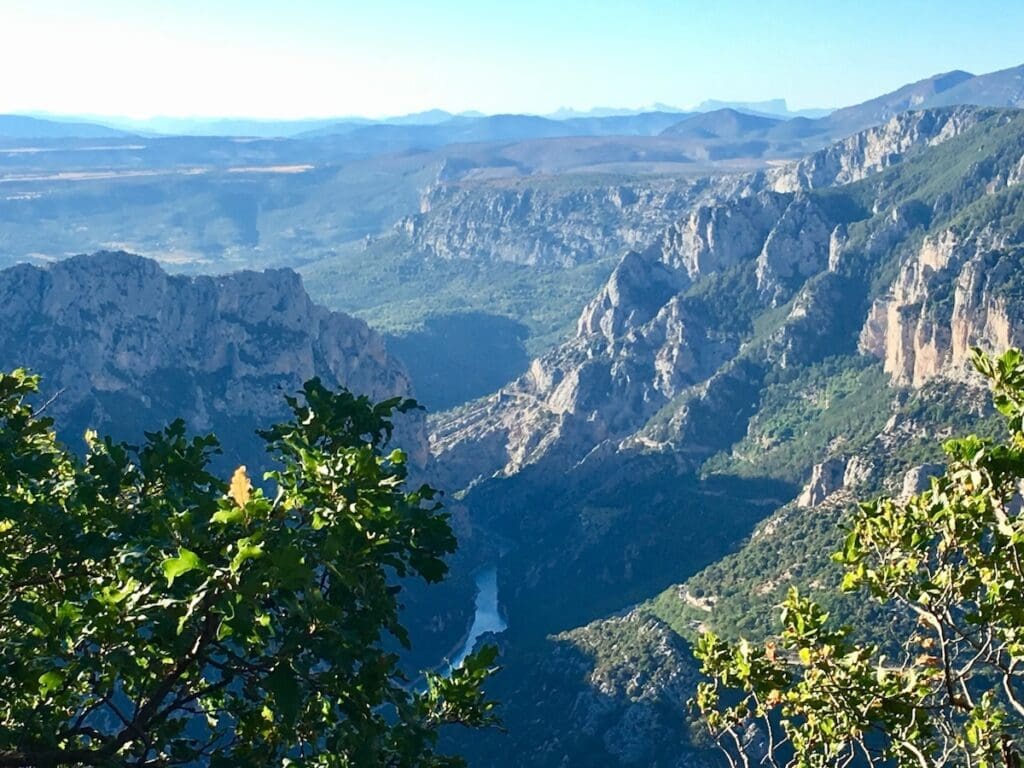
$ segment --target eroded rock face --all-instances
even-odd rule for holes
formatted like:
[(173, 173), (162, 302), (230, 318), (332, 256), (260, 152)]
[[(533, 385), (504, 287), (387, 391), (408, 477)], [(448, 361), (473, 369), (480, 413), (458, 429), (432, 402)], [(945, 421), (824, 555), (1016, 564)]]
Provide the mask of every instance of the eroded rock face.
[(623, 439), (684, 389), (709, 376), (736, 348), (729, 340), (708, 338), (706, 328), (689, 316), (677, 297), (671, 298), (651, 318), (641, 321), (642, 313), (630, 313), (630, 328), (621, 336), (606, 336), (599, 321), (595, 333), (584, 327), (575, 339), (534, 361), (527, 373), (495, 394), (445, 417), (432, 434), (433, 449), (445, 458), (438, 466), (447, 488), (461, 488), (478, 478), (512, 474), (544, 458), (550, 471), (564, 471), (583, 459), (595, 446), (605, 441)]
[(938, 374), (964, 372), (973, 345), (998, 350), (1021, 344), (1024, 338), (1019, 305), (1009, 299), (1005, 288), (1019, 266), (1019, 249), (984, 231), (964, 236), (948, 230), (924, 241), (917, 253), (903, 265), (890, 293), (874, 303), (861, 334), (860, 345), (862, 352), (880, 357), (894, 382), (918, 387)]
[(834, 493), (844, 488), (844, 480), (847, 467), (847, 459), (840, 457), (832, 457), (823, 462), (814, 465), (810, 480), (797, 500), (797, 505), (805, 508), (818, 506)]
[[(26, 366), (43, 375), (43, 395), (58, 394), (49, 409), (59, 426), (74, 431), (66, 439), (77, 439), (85, 428), (114, 428), (120, 436), (141, 439), (141, 429), (153, 429), (180, 415), (194, 432), (217, 431), (230, 452), (233, 441), (256, 445), (252, 431), (285, 414), (283, 395), (296, 392), (305, 380), (319, 375), (329, 387), (342, 385), (376, 400), (412, 393), (404, 367), (387, 353), (382, 338), (358, 319), (314, 305), (303, 288), (299, 276), (288, 269), (195, 278), (167, 275), (155, 261), (124, 253), (105, 252), (61, 261), (43, 268), (23, 264), (0, 272), (0, 367)], [(415, 417), (402, 424), (400, 440), (421, 468), (429, 461), (423, 418)]]
[[(947, 140), (976, 122), (974, 109), (958, 109), (898, 116), (882, 127), (853, 137), (796, 165), (714, 184), (646, 249), (629, 251), (579, 318), (576, 337), (534, 362), (529, 372), (497, 394), (444, 417), (435, 428), (432, 449), (443, 458), (446, 487), (457, 488), (494, 475), (510, 475), (541, 461), (550, 472), (564, 471), (584, 459), (589, 452), (671, 444), (676, 452), (700, 434), (697, 444), (708, 450), (717, 443), (692, 425), (708, 423), (706, 408), (715, 403), (731, 419), (742, 419), (757, 391), (758, 366), (806, 363), (837, 352), (834, 339), (852, 323), (844, 292), (857, 260), (884, 258), (919, 225), (922, 214), (914, 205), (897, 205), (887, 212), (875, 211), (869, 235), (851, 248), (844, 224), (807, 193), (813, 187), (850, 182), (896, 162), (908, 151)], [(753, 271), (762, 309), (789, 303), (785, 317), (754, 344), (729, 317), (729, 301), (740, 301), (726, 290), (711, 300), (723, 306), (693, 309), (687, 291), (710, 274), (739, 275), (744, 268)], [(861, 347), (888, 354), (889, 312), (875, 306), (871, 312)], [(760, 363), (723, 369), (738, 353)], [(998, 311), (986, 314), (993, 334), (998, 330)], [(675, 409), (664, 419), (654, 418), (664, 408)], [(913, 277), (896, 295), (913, 290)], [(942, 365), (937, 352), (932, 368)], [(927, 352), (918, 355), (926, 366)]]
[(596, 297), (588, 303), (577, 324), (577, 336), (601, 335), (610, 343), (630, 329), (639, 327), (653, 318), (665, 302), (679, 291), (685, 283), (683, 276), (659, 260), (633, 251), (624, 256)]
[(852, 489), (856, 491), (866, 486), (876, 478), (877, 468), (871, 457), (864, 455), (854, 455), (847, 463), (843, 478), (842, 485), (843, 489)]
[(709, 273), (717, 272), (747, 261), (758, 254), (770, 232), (789, 203), (789, 196), (765, 191), (758, 194), (737, 197), (699, 206), (683, 220), (667, 229), (660, 241), (656, 257), (669, 266), (682, 270), (691, 281)]
[(857, 181), (901, 161), (909, 150), (925, 145), (934, 146), (956, 136), (978, 123), (978, 109), (971, 107), (958, 107), (953, 109), (906, 112), (894, 116), (883, 125), (857, 133), (803, 160), (785, 167), (771, 175), (772, 187), (777, 191), (788, 192), (832, 186)]
[(764, 242), (757, 259), (757, 279), (759, 291), (770, 296), (774, 304), (787, 298), (790, 291), (809, 277), (826, 269), (829, 263), (830, 246), (834, 227), (825, 215), (812, 200), (801, 194), (793, 199), (775, 223)]
[(900, 498), (905, 500), (930, 488), (932, 478), (941, 476), (945, 470), (945, 465), (936, 463), (928, 463), (913, 467), (904, 474)]
[(706, 191), (707, 181), (677, 180), (656, 180), (637, 184), (591, 185), (569, 189), (535, 183), (524, 187), (517, 182), (467, 183), (438, 183), (424, 193), (419, 214), (404, 219), (396, 226), (410, 236), (414, 248), (438, 259), (498, 260), (527, 265), (551, 265), (567, 267), (619, 254), (626, 249), (646, 247), (654, 235), (669, 224)]

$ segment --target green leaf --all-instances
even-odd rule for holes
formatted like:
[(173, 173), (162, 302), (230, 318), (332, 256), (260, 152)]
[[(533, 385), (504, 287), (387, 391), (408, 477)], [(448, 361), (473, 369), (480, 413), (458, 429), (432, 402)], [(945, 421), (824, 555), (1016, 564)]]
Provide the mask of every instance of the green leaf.
[(211, 520), (213, 522), (226, 525), (243, 521), (245, 516), (245, 512), (243, 508), (236, 506), (227, 506), (220, 509), (212, 515)]
[(287, 663), (283, 662), (277, 666), (273, 672), (264, 679), (262, 687), (272, 695), (277, 711), (288, 724), (294, 723), (298, 716), (300, 703), (300, 687), (296, 676)]
[(248, 538), (243, 538), (238, 541), (237, 546), (237, 551), (230, 564), (230, 569), (232, 573), (236, 573), (247, 560), (259, 558), (263, 556), (263, 547), (262, 543), (254, 543)]
[(128, 579), (123, 586), (119, 587), (112, 585), (103, 586), (98, 596), (98, 600), (104, 604), (113, 606), (122, 602), (136, 591), (137, 591), (140, 585), (135, 579)]
[(295, 546), (288, 546), (273, 551), (270, 556), (271, 561), (278, 571), (282, 585), (291, 588), (300, 588), (312, 577), (313, 571), (303, 560), (302, 554)]
[(58, 688), (62, 683), (64, 679), (64, 674), (58, 670), (51, 670), (41, 675), (38, 679), (40, 695), (45, 697)]
[(179, 548), (178, 556), (165, 559), (162, 564), (164, 574), (168, 581), (168, 586), (171, 586), (176, 578), (184, 574), (202, 567), (202, 563), (198, 556), (192, 551), (185, 548)]

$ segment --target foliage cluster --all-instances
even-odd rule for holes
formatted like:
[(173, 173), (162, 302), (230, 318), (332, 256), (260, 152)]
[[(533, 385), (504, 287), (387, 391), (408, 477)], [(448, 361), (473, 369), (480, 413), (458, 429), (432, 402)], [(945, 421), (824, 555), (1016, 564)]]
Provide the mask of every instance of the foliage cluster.
[(345, 391), (334, 393), (314, 379), (305, 385), (302, 398), (286, 398), (294, 417), (262, 433), (279, 467), (267, 475), (269, 494), (251, 484), (243, 466), (227, 484), (207, 471), (218, 442), (211, 436), (188, 438), (181, 420), (148, 436), (140, 448), (89, 435), (86, 455), (81, 460), (57, 443), (50, 421), (27, 404), (38, 387), (37, 378), (19, 370), (0, 377), (0, 766), (92, 765), (145, 767), (206, 764), (217, 766), (449, 766), (460, 761), (436, 753), (438, 730), (446, 722), (479, 726), (493, 721), (492, 705), (479, 690), (494, 661), (494, 649), (484, 649), (448, 677), (429, 674), (425, 691), (412, 690), (384, 641), (410, 642), (399, 620), (399, 578), (416, 576), (433, 583), (443, 578), (456, 541), (431, 487), (406, 489), (406, 457), (400, 449), (384, 452), (392, 433), (391, 415), (417, 407), (411, 400), (395, 399), (376, 404)]
[(710, 680), (699, 685), (695, 703), (731, 763), (747, 765), (755, 755), (771, 765), (816, 766), (848, 765), (855, 761), (925, 767), (948, 765), (1019, 767), (1024, 746), (1024, 519), (1019, 493), (1024, 475), (1024, 353), (1012, 349), (997, 359), (975, 351), (974, 365), (993, 383), (995, 406), (1005, 419), (1010, 438), (1001, 443), (973, 436), (946, 442), (947, 470), (927, 491), (902, 501), (887, 497), (862, 503), (850, 522), (842, 549), (833, 557), (846, 569), (841, 588), (848, 592), (865, 591), (876, 601), (916, 619), (916, 626), (902, 637), (897, 651), (888, 651), (877, 642), (855, 642), (848, 627), (836, 627), (825, 610), (793, 588), (782, 606), (783, 629), (778, 642), (729, 644), (710, 632), (701, 637), (695, 652)]

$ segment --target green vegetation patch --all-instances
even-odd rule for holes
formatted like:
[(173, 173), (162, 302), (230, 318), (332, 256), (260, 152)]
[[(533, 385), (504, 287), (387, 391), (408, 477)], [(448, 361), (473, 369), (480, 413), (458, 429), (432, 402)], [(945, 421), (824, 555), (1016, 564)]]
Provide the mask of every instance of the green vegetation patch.
[(750, 421), (747, 435), (728, 452), (719, 453), (705, 463), (705, 473), (729, 473), (745, 476), (768, 476), (796, 483), (805, 480), (808, 468), (830, 448), (835, 452), (858, 449), (878, 433), (889, 416), (892, 396), (880, 363), (858, 356), (831, 358), (801, 370), (776, 369), (770, 372), (758, 411)]
[(336, 256), (302, 268), (305, 284), (314, 299), (330, 307), (357, 315), (382, 332), (401, 334), (422, 330), (430, 319), (452, 314), (478, 312), (507, 317), (524, 324), (528, 332), (523, 344), (531, 358), (569, 337), (585, 304), (601, 287), (619, 259), (615, 256), (570, 268), (520, 265), (497, 261), (432, 259), (415, 252), (407, 237), (397, 235), (341, 251)]

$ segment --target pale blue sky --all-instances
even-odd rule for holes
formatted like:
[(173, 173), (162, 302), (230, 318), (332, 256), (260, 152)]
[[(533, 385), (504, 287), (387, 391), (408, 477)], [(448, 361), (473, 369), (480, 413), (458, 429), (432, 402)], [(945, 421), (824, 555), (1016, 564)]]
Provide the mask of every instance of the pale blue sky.
[(292, 117), (358, 114), (393, 115), (435, 107), (490, 112), (550, 112), (560, 107), (643, 106), (657, 101), (685, 107), (707, 98), (750, 100), (786, 97), (792, 109), (850, 104), (937, 72), (960, 68), (979, 73), (1024, 63), (1024, 0), (815, 0), (631, 0), (505, 0), (367, 1), (268, 0), (0, 0), (0, 112), (27, 111), (129, 115)]

